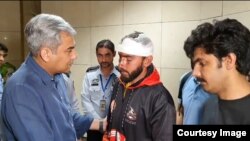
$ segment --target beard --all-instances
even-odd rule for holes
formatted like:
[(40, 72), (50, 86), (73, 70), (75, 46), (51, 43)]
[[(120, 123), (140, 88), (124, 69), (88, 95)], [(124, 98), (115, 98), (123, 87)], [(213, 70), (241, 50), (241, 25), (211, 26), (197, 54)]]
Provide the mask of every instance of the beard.
[[(120, 79), (125, 83), (126, 83), (130, 82), (136, 78), (142, 73), (143, 69), (142, 65), (140, 65), (140, 66), (135, 69), (135, 70), (130, 73), (123, 69), (119, 70), (121, 71), (121, 75)], [(124, 74), (124, 73), (129, 74), (127, 76), (125, 75)]]

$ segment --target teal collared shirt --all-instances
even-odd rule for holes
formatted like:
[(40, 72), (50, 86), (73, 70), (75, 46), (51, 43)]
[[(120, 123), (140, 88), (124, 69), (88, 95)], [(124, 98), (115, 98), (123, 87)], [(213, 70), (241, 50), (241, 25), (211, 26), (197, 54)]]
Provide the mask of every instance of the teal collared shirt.
[(93, 119), (92, 115), (83, 116), (79, 113), (73, 111), (70, 106), (66, 92), (66, 87), (62, 75), (58, 74), (52, 77), (43, 69), (35, 62), (31, 55), (29, 55), (25, 62), (21, 66), (13, 75), (8, 81), (5, 88), (3, 97), (2, 102), (2, 115), (5, 126), (6, 135), (8, 141), (13, 141), (17, 140), (20, 141), (74, 141), (85, 133), (89, 129)]
[(214, 96), (215, 95), (205, 92), (201, 85), (196, 80), (191, 74), (190, 76), (185, 83), (182, 90), (182, 98), (184, 110), (184, 113), (183, 124), (193, 124), (195, 125), (200, 124), (201, 120), (201, 117), (204, 109), (203, 109), (206, 102), (209, 98)]

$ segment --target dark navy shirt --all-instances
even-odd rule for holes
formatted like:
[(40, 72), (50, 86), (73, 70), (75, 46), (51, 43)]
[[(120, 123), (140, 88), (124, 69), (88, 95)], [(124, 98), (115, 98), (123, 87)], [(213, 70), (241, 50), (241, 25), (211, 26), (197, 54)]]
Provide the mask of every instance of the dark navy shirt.
[(5, 127), (6, 136), (8, 141), (74, 141), (82, 135), (89, 129), (91, 124), (93, 120), (93, 117), (89, 115), (84, 116), (79, 113), (75, 112), (70, 108), (69, 101), (67, 96), (67, 92), (64, 80), (61, 74), (58, 74), (54, 76), (50, 76), (46, 71), (37, 64), (30, 54), (25, 62), (21, 66), (13, 75), (7, 82), (6, 87), (4, 91), (2, 102), (2, 116), (4, 121)]

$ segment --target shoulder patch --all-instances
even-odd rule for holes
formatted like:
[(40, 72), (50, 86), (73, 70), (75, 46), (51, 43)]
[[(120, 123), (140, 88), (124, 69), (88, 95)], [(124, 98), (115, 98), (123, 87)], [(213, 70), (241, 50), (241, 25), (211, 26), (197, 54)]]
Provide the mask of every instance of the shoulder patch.
[(85, 71), (88, 72), (93, 71), (99, 69), (99, 65), (97, 66), (90, 67)]

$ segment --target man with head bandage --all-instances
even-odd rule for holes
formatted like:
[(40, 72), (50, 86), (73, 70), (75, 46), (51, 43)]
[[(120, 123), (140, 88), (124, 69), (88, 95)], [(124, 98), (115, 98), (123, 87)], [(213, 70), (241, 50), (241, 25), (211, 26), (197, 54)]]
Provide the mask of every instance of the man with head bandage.
[(163, 85), (160, 79), (159, 73), (152, 63), (153, 59), (153, 44), (150, 38), (141, 32), (135, 32), (123, 37), (118, 47), (120, 76), (113, 90), (113, 94), (111, 99), (110, 112), (108, 116), (108, 123), (107, 134), (103, 137), (108, 140), (133, 141), (172, 141), (172, 126), (175, 122), (176, 119), (174, 102), (171, 95)]

